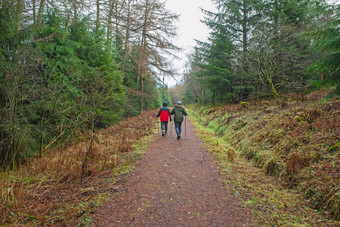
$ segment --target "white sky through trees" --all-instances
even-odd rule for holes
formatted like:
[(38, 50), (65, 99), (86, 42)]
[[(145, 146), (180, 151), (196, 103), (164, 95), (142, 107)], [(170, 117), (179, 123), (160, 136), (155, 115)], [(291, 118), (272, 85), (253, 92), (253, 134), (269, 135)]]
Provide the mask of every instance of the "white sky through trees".
[[(176, 54), (180, 57), (180, 59), (174, 60), (173, 64), (176, 70), (179, 75), (176, 77), (178, 82), (179, 82), (185, 71), (185, 65), (188, 58), (188, 54), (192, 52), (194, 47), (196, 44), (195, 39), (198, 40), (205, 41), (209, 34), (209, 30), (200, 20), (204, 19), (204, 15), (201, 11), (200, 7), (201, 8), (208, 10), (214, 11), (214, 4), (209, 0), (167, 0), (166, 3), (167, 9), (176, 14), (180, 15), (178, 22), (176, 24), (178, 28), (178, 37), (174, 40), (174, 44), (183, 49), (182, 52)], [(171, 87), (175, 85), (176, 81), (171, 78), (167, 78), (165, 82)]]
[[(173, 64), (178, 74), (179, 74), (176, 78), (179, 83), (181, 78), (185, 72), (186, 68), (186, 63), (188, 59), (188, 54), (192, 53), (193, 49), (196, 44), (195, 40), (206, 41), (210, 31), (200, 20), (204, 19), (204, 15), (201, 11), (200, 7), (201, 8), (212, 11), (216, 11), (215, 6), (211, 0), (166, 0), (166, 8), (172, 12), (180, 15), (179, 21), (177, 23), (178, 31), (178, 37), (174, 40), (174, 44), (183, 49), (182, 52), (175, 54), (181, 58), (173, 61)], [(169, 77), (164, 80), (170, 87), (174, 86), (177, 81)], [(328, 3), (332, 5), (338, 5), (340, 0), (327, 0)]]

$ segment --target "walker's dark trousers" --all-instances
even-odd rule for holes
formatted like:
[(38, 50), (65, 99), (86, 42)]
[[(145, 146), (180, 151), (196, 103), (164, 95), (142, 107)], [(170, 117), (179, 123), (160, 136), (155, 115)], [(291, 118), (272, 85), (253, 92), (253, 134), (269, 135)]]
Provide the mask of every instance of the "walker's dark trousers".
[(168, 129), (168, 121), (161, 121), (161, 129), (163, 134), (166, 133), (167, 133)]
[(177, 135), (177, 136), (181, 136), (181, 130), (182, 132), (181, 128), (182, 122), (175, 122), (175, 128)]

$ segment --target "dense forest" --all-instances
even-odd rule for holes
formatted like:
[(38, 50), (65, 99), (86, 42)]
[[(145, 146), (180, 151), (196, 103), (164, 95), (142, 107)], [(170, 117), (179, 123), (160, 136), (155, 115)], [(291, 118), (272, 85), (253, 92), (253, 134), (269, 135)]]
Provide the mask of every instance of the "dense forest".
[(41, 155), (44, 151), (57, 148), (76, 139), (79, 132), (103, 128), (115, 123), (124, 117), (137, 115), (145, 110), (157, 108), (163, 100), (170, 99), (163, 77), (172, 74), (170, 59), (178, 49), (170, 40), (176, 36), (175, 20), (179, 17), (165, 9), (165, 3), (158, 0), (149, 0), (137, 1), (133, 0), (83, 1), (67, 0), (63, 1), (29, 0), (1, 0), (0, 5), (0, 59), (0, 166), (14, 166), (16, 162), (30, 156)]
[[(211, 30), (207, 41), (198, 41), (188, 59), (187, 67), (180, 83), (169, 89), (165, 81), (179, 73), (173, 71), (173, 61), (180, 50), (174, 43), (179, 15), (166, 9), (166, 0), (0, 0), (0, 186), (0, 225), (59, 226), (88, 226), (112, 218), (113, 214), (121, 216), (112, 206), (121, 207), (129, 222), (142, 217), (142, 225), (179, 224), (204, 225), (207, 217), (214, 221), (209, 225), (222, 225), (218, 217), (225, 213), (224, 219), (230, 226), (229, 210), (236, 211), (235, 218), (249, 217), (250, 226), (321, 226), (338, 225), (340, 218), (340, 101), (340, 3), (336, 0), (207, 0), (216, 6), (216, 10), (201, 9), (204, 24)], [(160, 135), (156, 115), (164, 100), (171, 106), (179, 100), (183, 102), (188, 113), (183, 124), (183, 139), (176, 138), (172, 121), (167, 135)], [(124, 225), (120, 218), (109, 223)], [(135, 167), (135, 163), (147, 153), (146, 157)], [(216, 204), (216, 199), (227, 203), (221, 206)], [(217, 192), (212, 181), (222, 187)], [(151, 216), (152, 212), (162, 217)]]
[[(0, 25), (2, 29), (0, 36), (1, 49), (0, 88), (1, 97), (0, 104), (0, 146), (1, 152), (0, 159), (2, 166), (14, 165), (15, 161), (33, 155), (41, 155), (45, 150), (55, 148), (73, 140), (79, 131), (94, 130), (106, 127), (118, 121), (123, 117), (137, 115), (145, 110), (157, 108), (163, 100), (170, 100), (167, 87), (164, 83), (164, 77), (173, 75), (171, 59), (179, 49), (171, 42), (176, 36), (175, 23), (179, 16), (166, 10), (165, 3), (157, 0), (129, 1), (110, 0), (106, 1), (90, 1), (2, 0), (0, 4)], [(209, 103), (230, 102), (235, 103), (243, 100), (272, 97), (278, 100), (283, 93), (292, 92), (302, 93), (323, 85), (337, 87), (333, 94), (339, 93), (340, 69), (340, 31), (339, 26), (340, 20), (339, 5), (320, 0), (268, 0), (256, 1), (234, 0), (214, 0), (216, 12), (201, 10), (205, 15), (204, 23), (212, 30), (207, 42), (198, 41), (194, 51), (190, 57), (190, 68), (184, 78), (183, 86), (172, 88), (173, 99), (182, 99), (187, 103)]]
[[(230, 167), (235, 157), (242, 156), (268, 175), (272, 175), (286, 187), (297, 189), (311, 202), (314, 209), (330, 214), (335, 220), (339, 220), (339, 149), (339, 122), (340, 66), (340, 1), (308, 0), (212, 0), (216, 7), (215, 11), (202, 10), (205, 16), (203, 23), (211, 30), (207, 42), (199, 41), (189, 58), (189, 67), (181, 85), (170, 89), (171, 96), (176, 97), (181, 92), (184, 103), (192, 103), (192, 118), (196, 118), (198, 127), (206, 128), (203, 140), (212, 145), (210, 149), (220, 158), (227, 173), (234, 176), (246, 166), (243, 161), (236, 168)], [(256, 191), (257, 186), (251, 182), (243, 183), (252, 174), (248, 172), (237, 185), (243, 185), (238, 189), (245, 190), (251, 185), (252, 191)], [(254, 210), (260, 202), (255, 198)], [(316, 95), (324, 91), (325, 95)], [(266, 191), (261, 186), (259, 191)], [(283, 226), (294, 226), (286, 223)]]
[(204, 22), (211, 31), (207, 42), (198, 41), (195, 50), (190, 57), (190, 66), (183, 82), (184, 87), (175, 87), (176, 92), (182, 92), (185, 103), (223, 103), (228, 102), (235, 103), (246, 100), (272, 97), (279, 100), (284, 93), (294, 92), (302, 94), (325, 85), (336, 89), (331, 95), (338, 94), (340, 90), (340, 7), (338, 3), (321, 0), (263, 0), (259, 1), (247, 0), (213, 0), (217, 10), (213, 12), (202, 9), (205, 16)]

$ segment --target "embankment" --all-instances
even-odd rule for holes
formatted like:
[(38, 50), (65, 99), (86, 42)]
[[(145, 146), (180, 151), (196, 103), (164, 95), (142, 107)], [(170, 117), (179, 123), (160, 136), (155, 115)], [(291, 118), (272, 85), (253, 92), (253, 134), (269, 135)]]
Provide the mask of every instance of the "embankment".
[(274, 179), (285, 188), (295, 190), (306, 198), (310, 203), (312, 208), (327, 216), (339, 221), (340, 217), (340, 105), (339, 99), (324, 99), (326, 92), (318, 92), (306, 96), (290, 95), (280, 101), (268, 100), (245, 102), (235, 105), (227, 105), (219, 107), (194, 106), (190, 108), (197, 125), (203, 126), (228, 145), (223, 148), (218, 148), (220, 153), (226, 153), (228, 159), (233, 160), (233, 156), (239, 156), (247, 160), (259, 169)]

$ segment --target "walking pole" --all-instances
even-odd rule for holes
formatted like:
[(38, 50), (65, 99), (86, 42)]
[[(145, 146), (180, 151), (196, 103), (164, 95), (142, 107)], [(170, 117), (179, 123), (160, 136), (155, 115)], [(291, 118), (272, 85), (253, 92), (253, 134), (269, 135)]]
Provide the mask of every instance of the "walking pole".
[(170, 137), (172, 134), (172, 122), (170, 120)]
[(185, 117), (185, 138), (186, 136), (186, 115)]
[(158, 136), (159, 134), (159, 123), (156, 124), (158, 124), (157, 129), (158, 127)]

